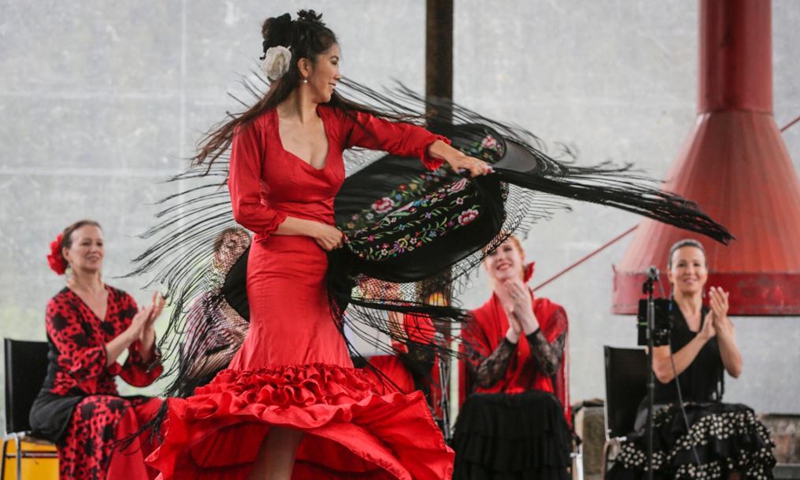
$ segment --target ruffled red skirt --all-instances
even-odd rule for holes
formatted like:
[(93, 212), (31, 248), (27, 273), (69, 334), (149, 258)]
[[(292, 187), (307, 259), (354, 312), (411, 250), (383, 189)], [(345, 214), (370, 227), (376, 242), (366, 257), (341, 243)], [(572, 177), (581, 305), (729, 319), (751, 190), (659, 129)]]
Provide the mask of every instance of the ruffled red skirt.
[(436, 480), (452, 478), (453, 452), (446, 445), (432, 418), (421, 392), (404, 395), (399, 393), (377, 394), (378, 386), (363, 373), (354, 369), (322, 364), (268, 368), (251, 371), (224, 370), (208, 385), (197, 390), (195, 395), (186, 399), (168, 398), (168, 416), (163, 426), (164, 442), (148, 459), (148, 463), (160, 471), (163, 479), (247, 479), (260, 445), (272, 426), (288, 427), (306, 432), (298, 449), (293, 479), (369, 479)]

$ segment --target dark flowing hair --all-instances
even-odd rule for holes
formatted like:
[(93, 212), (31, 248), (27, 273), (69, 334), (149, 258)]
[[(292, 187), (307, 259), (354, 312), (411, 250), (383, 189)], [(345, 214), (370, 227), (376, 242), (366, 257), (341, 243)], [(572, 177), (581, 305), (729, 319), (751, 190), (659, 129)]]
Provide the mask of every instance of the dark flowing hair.
[[(212, 128), (199, 142), (196, 155), (192, 159), (192, 166), (205, 165), (209, 170), (214, 162), (227, 151), (238, 128), (247, 125), (266, 112), (275, 108), (289, 97), (303, 79), (298, 67), (298, 61), (304, 57), (315, 64), (319, 56), (338, 43), (335, 33), (322, 22), (322, 15), (312, 10), (300, 10), (293, 21), (288, 13), (265, 20), (262, 26), (262, 44), (264, 55), (269, 48), (280, 46), (287, 47), (291, 53), (288, 71), (281, 77), (271, 82), (265, 95), (242, 113), (228, 113), (228, 119)], [(382, 111), (347, 99), (340, 94), (334, 91), (328, 104), (350, 114), (361, 112), (395, 121), (415, 122), (427, 118), (423, 115), (403, 114)]]

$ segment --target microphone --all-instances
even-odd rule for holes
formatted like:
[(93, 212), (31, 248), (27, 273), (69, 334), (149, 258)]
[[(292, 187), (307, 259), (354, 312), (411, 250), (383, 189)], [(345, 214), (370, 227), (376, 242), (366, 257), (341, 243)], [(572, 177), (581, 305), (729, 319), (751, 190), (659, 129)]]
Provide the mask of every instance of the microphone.
[(651, 266), (648, 268), (647, 275), (648, 279), (653, 281), (655, 282), (659, 281), (659, 271), (657, 267), (655, 266)]

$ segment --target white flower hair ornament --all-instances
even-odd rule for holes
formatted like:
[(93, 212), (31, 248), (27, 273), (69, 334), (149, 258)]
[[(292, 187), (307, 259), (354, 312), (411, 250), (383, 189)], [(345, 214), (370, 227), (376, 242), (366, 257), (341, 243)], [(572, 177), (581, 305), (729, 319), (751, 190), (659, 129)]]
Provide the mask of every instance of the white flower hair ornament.
[(289, 69), (292, 55), (288, 47), (280, 46), (275, 46), (266, 50), (265, 55), (261, 64), (261, 70), (270, 81), (275, 81), (282, 77)]

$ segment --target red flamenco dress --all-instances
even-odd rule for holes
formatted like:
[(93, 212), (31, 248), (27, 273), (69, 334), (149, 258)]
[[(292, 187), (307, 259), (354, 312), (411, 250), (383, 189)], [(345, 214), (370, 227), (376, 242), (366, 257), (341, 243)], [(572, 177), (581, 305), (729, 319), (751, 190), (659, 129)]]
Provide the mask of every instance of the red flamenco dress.
[(326, 286), (327, 254), (310, 237), (271, 235), (287, 216), (334, 224), (333, 200), (345, 178), (343, 150), (356, 146), (420, 158), (429, 169), (438, 168), (442, 162), (427, 157), (427, 146), (441, 138), (413, 125), (391, 123), (362, 113), (352, 117), (332, 107), (321, 106), (317, 109), (328, 139), (328, 151), (324, 166), (318, 170), (283, 148), (279, 134), (277, 111), (271, 110), (238, 131), (233, 140), (229, 184), (235, 221), (256, 233), (248, 259), (247, 288), (250, 310), (250, 328), (244, 343), (227, 370), (220, 372), (210, 384), (197, 389), (192, 397), (168, 399), (168, 413), (162, 428), (163, 443), (147, 460), (162, 473), (163, 479), (246, 479), (260, 445), (272, 426), (291, 427), (305, 433), (297, 452), (293, 479), (442, 479), (451, 477), (453, 456), (434, 423), (421, 392), (379, 394), (384, 390), (366, 375), (354, 369), (342, 334), (332, 315)]
[[(106, 285), (108, 300), (105, 318), (101, 319), (70, 289), (65, 288), (49, 301), (46, 312), (46, 325), (50, 363), (44, 384), (31, 409), (30, 420), (34, 436), (57, 443), (60, 479), (128, 479), (132, 480), (154, 478), (157, 473), (145, 466), (144, 459), (152, 449), (147, 435), (131, 439), (142, 423), (153, 416), (161, 404), (161, 400), (144, 397), (120, 397), (114, 379), (119, 376), (132, 386), (143, 387), (157, 380), (163, 369), (158, 363), (159, 354), (155, 350), (149, 363), (143, 361), (138, 340), (128, 348), (128, 357), (123, 366), (116, 362), (108, 366), (105, 345), (127, 329), (137, 311), (136, 304), (131, 295)], [(123, 448), (121, 440), (133, 442)]]

